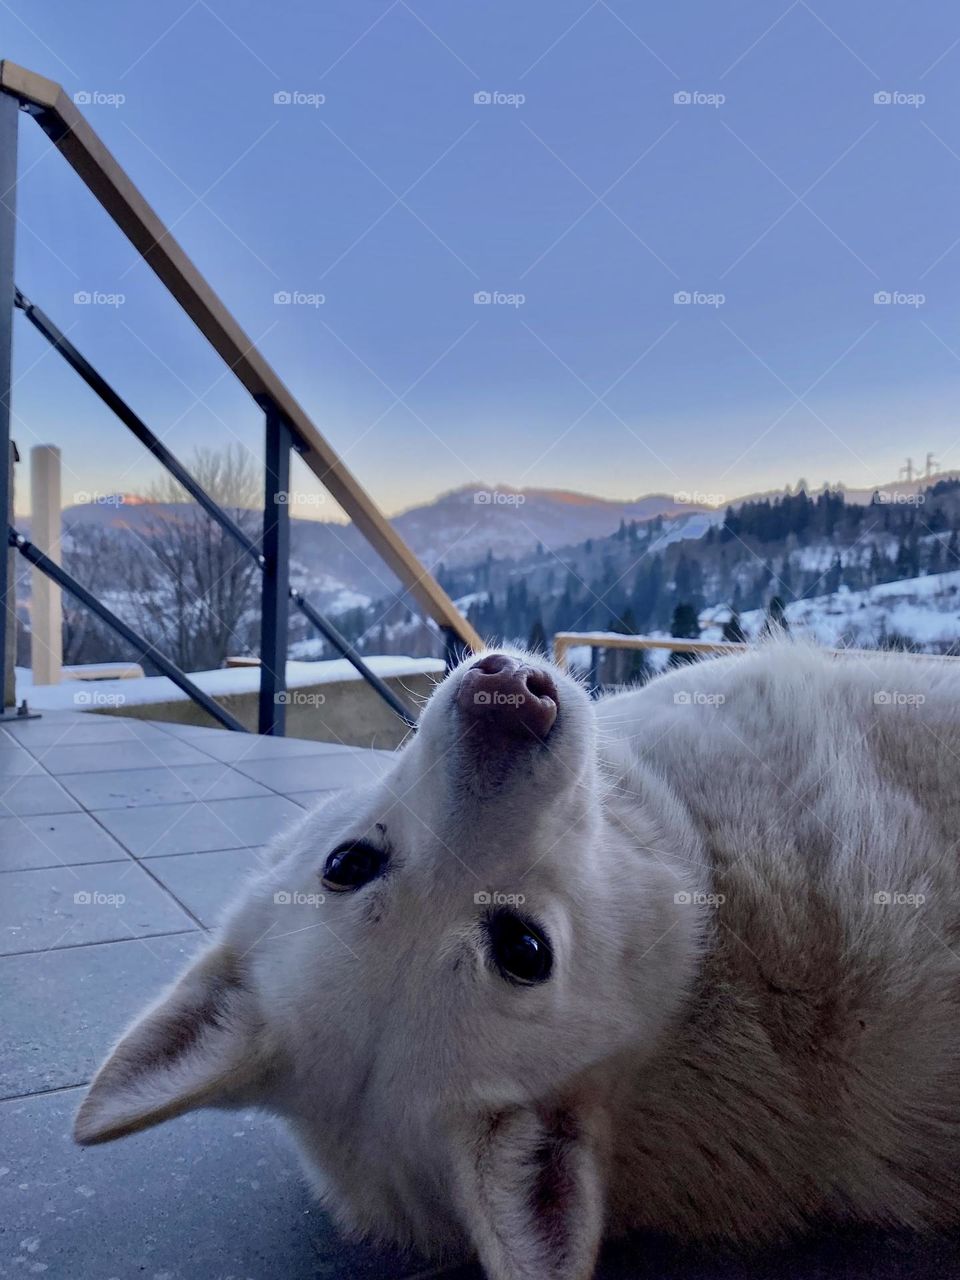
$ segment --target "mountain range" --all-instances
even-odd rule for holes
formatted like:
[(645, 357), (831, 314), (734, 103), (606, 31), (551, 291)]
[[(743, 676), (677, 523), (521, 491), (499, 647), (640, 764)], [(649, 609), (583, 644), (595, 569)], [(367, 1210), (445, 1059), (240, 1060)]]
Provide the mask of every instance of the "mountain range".
[[(790, 488), (719, 502), (714, 495), (692, 493), (650, 494), (627, 500), (609, 499), (568, 490), (469, 485), (453, 490), (392, 517), (392, 523), (428, 568), (435, 572), (468, 567), (488, 559), (521, 559), (542, 548), (554, 552), (611, 535), (623, 524), (645, 524), (661, 516), (668, 524), (664, 535), (671, 540), (701, 537), (711, 525), (719, 522), (726, 507), (780, 496)], [(292, 577), (321, 607), (335, 613), (394, 593), (397, 582), (353, 525), (299, 517), (291, 511)], [(160, 513), (168, 517), (178, 509), (174, 504), (160, 507), (137, 496), (120, 494), (63, 509), (65, 543), (68, 547), (72, 529), (93, 527), (141, 536)], [(877, 490), (903, 502), (931, 482), (927, 478), (843, 491), (847, 504), (865, 504)], [(30, 518), (20, 517), (17, 526), (29, 536)], [(936, 479), (956, 478), (960, 473), (949, 472)]]

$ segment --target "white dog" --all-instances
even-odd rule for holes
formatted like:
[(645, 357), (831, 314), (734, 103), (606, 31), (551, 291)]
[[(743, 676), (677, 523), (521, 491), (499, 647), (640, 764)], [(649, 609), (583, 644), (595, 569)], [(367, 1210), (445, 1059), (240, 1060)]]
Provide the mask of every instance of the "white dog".
[(637, 1227), (746, 1243), (779, 1237), (818, 1219), (941, 1228), (960, 1217), (960, 667), (899, 657), (833, 658), (794, 644), (773, 644), (761, 651), (682, 668), (640, 690), (592, 703), (578, 683), (536, 657), (492, 653), (462, 665), (436, 689), (416, 733), (383, 781), (333, 796), (277, 842), (274, 868), (254, 882), (202, 959), (124, 1036), (96, 1077), (75, 1123), (80, 1143), (112, 1140), (200, 1106), (263, 1106), (290, 1122), (322, 1199), (346, 1226), (430, 1251), (473, 1247), (493, 1280), (583, 1280), (592, 1274), (601, 1238)]

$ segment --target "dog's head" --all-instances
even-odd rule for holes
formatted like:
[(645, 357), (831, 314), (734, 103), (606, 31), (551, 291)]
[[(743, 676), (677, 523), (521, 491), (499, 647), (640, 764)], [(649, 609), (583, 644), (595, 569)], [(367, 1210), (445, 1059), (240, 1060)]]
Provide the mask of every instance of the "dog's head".
[(112, 1140), (200, 1106), (263, 1105), (291, 1121), (323, 1190), (342, 1218), (367, 1229), (410, 1238), (470, 1236), (493, 1275), (507, 1275), (500, 1258), (557, 1258), (556, 1277), (580, 1275), (601, 1231), (609, 1064), (619, 1056), (649, 1051), (688, 977), (691, 931), (674, 904), (676, 877), (642, 849), (658, 850), (665, 834), (639, 817), (632, 839), (608, 817), (592, 702), (575, 681), (537, 657), (493, 652), (459, 666), (436, 690), (413, 737), (384, 778), (327, 800), (278, 842), (276, 865), (252, 884), (209, 950), (122, 1039), (98, 1074), (76, 1120), (76, 1136), (83, 1144)]

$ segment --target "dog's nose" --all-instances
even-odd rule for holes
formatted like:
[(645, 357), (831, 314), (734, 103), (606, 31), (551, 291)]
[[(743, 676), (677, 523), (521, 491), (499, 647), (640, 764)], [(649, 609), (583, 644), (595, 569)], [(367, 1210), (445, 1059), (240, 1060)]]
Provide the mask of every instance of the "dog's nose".
[(556, 720), (559, 705), (556, 684), (548, 672), (504, 654), (489, 654), (475, 662), (464, 676), (456, 695), (456, 704), (461, 714), (479, 728), (506, 735), (544, 740), (550, 732)]

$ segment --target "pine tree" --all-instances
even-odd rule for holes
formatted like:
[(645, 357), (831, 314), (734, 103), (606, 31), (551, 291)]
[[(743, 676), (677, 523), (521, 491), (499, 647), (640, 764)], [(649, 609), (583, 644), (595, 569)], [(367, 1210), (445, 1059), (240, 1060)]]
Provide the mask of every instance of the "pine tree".
[(723, 624), (722, 633), (722, 640), (731, 643), (745, 643), (747, 638), (743, 628), (739, 612), (732, 610), (728, 620)]
[(531, 628), (527, 644), (527, 648), (532, 652), (546, 654), (548, 650), (546, 634), (541, 617), (538, 613)]
[(761, 632), (762, 636), (789, 633), (789, 624), (786, 618), (784, 602), (780, 596), (774, 596), (771, 600), (765, 621)]
[[(675, 606), (671, 622), (670, 633), (672, 637), (682, 639), (699, 639), (700, 630), (696, 611), (690, 603), (682, 602)], [(673, 667), (697, 661), (697, 654), (688, 652), (673, 651), (670, 656), (668, 665)]]

